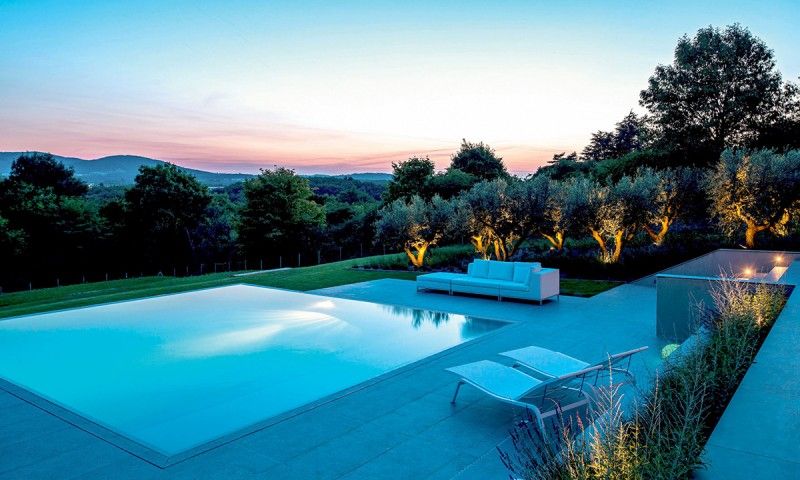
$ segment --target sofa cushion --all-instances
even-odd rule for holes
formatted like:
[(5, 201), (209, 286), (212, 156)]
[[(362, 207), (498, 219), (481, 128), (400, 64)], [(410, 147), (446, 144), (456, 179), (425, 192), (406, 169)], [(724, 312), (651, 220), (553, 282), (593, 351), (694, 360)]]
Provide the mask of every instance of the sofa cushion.
[(438, 283), (449, 285), (453, 278), (462, 277), (466, 276), (462, 274), (458, 274), (447, 272), (437, 272), (428, 274), (420, 275), (416, 278), (417, 283), (426, 284), (435, 283), (440, 284)]
[(514, 266), (512, 262), (491, 261), (489, 264), (488, 274), (487, 278), (491, 279), (509, 281), (513, 281), (513, 274)]
[(486, 279), (471, 277), (463, 277), (461, 278), (455, 278), (452, 280), (453, 290), (457, 291), (461, 290), (457, 287), (478, 288), (485, 288), (494, 291), (498, 291), (501, 289), (506, 289), (510, 290), (523, 291), (527, 289), (527, 285), (506, 281), (494, 279)]
[(521, 283), (528, 283), (529, 279), (529, 275), (531, 271), (536, 272), (541, 271), (541, 264), (538, 262), (514, 262), (514, 268), (513, 281)]
[(468, 271), (470, 276), (478, 278), (487, 278), (489, 271), (489, 267), (490, 261), (486, 260), (476, 259), (470, 265)]
[(521, 263), (517, 262), (519, 263), (515, 263), (514, 267), (513, 282), (527, 284), (528, 282), (532, 267), (530, 265)]

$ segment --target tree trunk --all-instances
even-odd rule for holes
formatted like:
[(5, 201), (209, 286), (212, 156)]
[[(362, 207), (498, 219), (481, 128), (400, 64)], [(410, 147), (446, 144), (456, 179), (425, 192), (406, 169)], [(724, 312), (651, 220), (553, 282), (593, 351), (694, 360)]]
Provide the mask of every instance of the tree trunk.
[(615, 263), (619, 261), (623, 245), (625, 230), (620, 230), (615, 233), (614, 238), (614, 251), (611, 258), (611, 263)]
[(484, 241), (484, 236), (479, 234), (471, 237), (471, 242), (475, 249), (477, 253), (481, 255), (481, 257), (485, 260), (489, 259), (488, 249), (489, 247), (489, 243)]
[(543, 233), (542, 232), (542, 236), (548, 240), (551, 244), (557, 251), (561, 251), (563, 249), (563, 245), (564, 241), (563, 232), (555, 232), (553, 236)]
[(504, 243), (499, 239), (495, 239), (493, 243), (494, 245), (494, 250), (497, 260), (503, 261), (507, 261), (507, 253)]
[[(429, 242), (418, 242), (414, 244), (409, 246), (404, 249), (409, 259), (414, 267), (419, 268), (423, 266), (424, 262), (424, 258), (427, 250), (429, 246)], [(411, 250), (412, 247), (415, 251), (413, 253)]]
[(593, 229), (590, 229), (591, 237), (596, 240), (596, 241), (600, 247), (602, 254), (602, 258), (606, 261), (609, 257), (607, 246), (605, 241), (602, 237), (599, 232)]
[(669, 217), (662, 217), (660, 220), (660, 227), (658, 231), (654, 230), (647, 225), (644, 225), (644, 229), (655, 245), (659, 246), (662, 245), (671, 223)]
[(755, 238), (756, 234), (770, 227), (767, 225), (758, 225), (754, 222), (748, 220), (746, 223), (747, 226), (745, 238), (745, 246), (751, 249), (755, 247)]

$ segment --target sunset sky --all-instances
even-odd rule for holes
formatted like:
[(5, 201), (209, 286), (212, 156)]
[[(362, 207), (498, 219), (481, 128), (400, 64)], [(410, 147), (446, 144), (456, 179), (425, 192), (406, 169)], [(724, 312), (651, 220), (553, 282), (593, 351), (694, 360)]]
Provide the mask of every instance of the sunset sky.
[(638, 111), (638, 95), (657, 63), (669, 63), (678, 37), (708, 25), (722, 26), (739, 21), (773, 48), (783, 77), (796, 81), (800, 71), (800, 8), (795, 0), (776, 2), (591, 2), (587, 1), (385, 2), (228, 1), (222, 2), (141, 1), (123, 2), (0, 0), (0, 151), (38, 150), (88, 159), (113, 154), (144, 155), (211, 171), (250, 172), (277, 164), (308, 173), (391, 171), (391, 163), (415, 154), (430, 155), (442, 169), (463, 138), (490, 143), (514, 173), (531, 172), (557, 152), (581, 149), (594, 130), (610, 128), (632, 108)]

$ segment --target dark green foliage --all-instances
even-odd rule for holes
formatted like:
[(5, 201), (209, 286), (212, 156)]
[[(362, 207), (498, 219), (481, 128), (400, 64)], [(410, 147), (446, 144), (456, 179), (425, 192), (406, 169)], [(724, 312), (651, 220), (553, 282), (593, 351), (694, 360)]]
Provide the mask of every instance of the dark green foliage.
[(223, 260), (230, 260), (236, 252), (237, 242), (236, 224), (238, 216), (238, 207), (223, 193), (217, 193), (211, 195), (211, 200), (205, 210), (202, 220), (195, 230), (196, 240), (196, 252), (204, 262), (211, 262)]
[(122, 201), (129, 187), (119, 186), (92, 185), (89, 189), (86, 195), (86, 201), (96, 209), (100, 209), (105, 205), (113, 201)]
[(396, 163), (392, 163), (393, 171), (393, 177), (388, 186), (385, 196), (385, 203), (388, 204), (398, 199), (402, 199), (407, 201), (416, 196), (423, 198), (430, 198), (429, 191), (429, 182), (434, 173), (434, 163), (427, 157), (412, 157), (407, 160)]
[(88, 190), (88, 186), (83, 182), (74, 176), (74, 170), (63, 165), (50, 154), (38, 153), (21, 155), (17, 160), (13, 162), (8, 180), (14, 184), (26, 184), (39, 189), (43, 188), (50, 189), (57, 197), (66, 196), (83, 196)]
[(650, 135), (647, 124), (647, 118), (638, 116), (632, 110), (623, 120), (616, 124), (615, 130), (611, 132), (598, 131), (593, 134), (589, 144), (583, 150), (581, 156), (584, 161), (597, 161), (618, 158), (633, 152), (646, 148)]
[(144, 254), (142, 260), (156, 264), (182, 264), (193, 259), (196, 252), (198, 238), (195, 230), (205, 221), (206, 211), (211, 201), (211, 197), (206, 187), (198, 182), (196, 178), (171, 164), (166, 164), (153, 167), (141, 166), (135, 181), (134, 186), (125, 193), (125, 225), (129, 236), (140, 246), (137, 250)]
[(450, 168), (459, 170), (463, 172), (474, 176), (481, 180), (492, 180), (500, 178), (507, 178), (508, 174), (501, 158), (497, 156), (492, 148), (482, 142), (476, 143), (468, 142), (464, 139), (458, 152), (451, 157), (451, 163)]
[(544, 175), (556, 181), (566, 180), (573, 177), (588, 174), (592, 168), (592, 163), (580, 161), (576, 152), (569, 154), (563, 152), (554, 155), (552, 160), (548, 162), (547, 166), (542, 167), (537, 170), (536, 175)]
[(660, 144), (681, 152), (686, 163), (707, 165), (716, 160), (725, 148), (749, 146), (760, 130), (770, 123), (773, 116), (780, 108), (782, 97), (782, 81), (780, 73), (776, 70), (773, 52), (747, 29), (736, 24), (722, 30), (712, 27), (700, 29), (693, 38), (685, 36), (678, 41), (672, 65), (659, 65), (648, 83), (648, 87), (641, 92), (641, 104), (649, 109), (660, 132)]
[(282, 252), (300, 252), (307, 249), (318, 235), (320, 229), (325, 223), (325, 213), (322, 206), (312, 200), (312, 194), (308, 180), (295, 174), (292, 170), (281, 168), (273, 170), (263, 170), (260, 175), (245, 182), (244, 187), (245, 204), (240, 213), (238, 230), (240, 243), (246, 254), (258, 256), (270, 255)]
[(64, 167), (47, 154), (22, 155), (12, 164), (11, 175), (0, 183), (0, 241), (6, 248), (0, 249), (0, 263), (4, 264), (0, 280), (7, 280), (20, 270), (29, 271), (29, 279), (53, 268), (64, 268), (72, 263), (84, 260), (90, 254), (95, 241), (97, 225), (95, 214), (87, 205), (83, 198), (88, 186), (74, 178), (72, 171)]
[(657, 169), (661, 169), (670, 167), (673, 157), (669, 152), (653, 149), (632, 151), (620, 157), (606, 159), (592, 164), (591, 169), (591, 174), (597, 178), (606, 179), (617, 181), (624, 176), (629, 176), (635, 174), (636, 170), (641, 167), (651, 167)]
[(319, 196), (335, 197), (339, 201), (350, 204), (360, 203), (380, 200), (387, 188), (388, 182), (368, 181), (363, 181), (357, 180), (352, 177), (342, 177), (332, 176), (316, 175), (308, 177), (309, 185), (313, 192)]
[(478, 182), (478, 177), (464, 172), (456, 168), (448, 168), (445, 172), (436, 174), (431, 177), (428, 182), (429, 189), (433, 194), (437, 194), (445, 199), (453, 198), (462, 192), (468, 190)]

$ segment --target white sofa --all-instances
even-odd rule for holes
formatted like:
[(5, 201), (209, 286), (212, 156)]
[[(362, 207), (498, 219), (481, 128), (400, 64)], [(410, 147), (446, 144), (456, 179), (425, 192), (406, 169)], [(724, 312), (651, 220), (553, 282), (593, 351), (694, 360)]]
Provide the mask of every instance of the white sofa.
[(559, 269), (543, 268), (539, 262), (506, 262), (486, 260), (476, 260), (469, 264), (467, 274), (440, 272), (417, 276), (417, 291), (426, 290), (445, 291), (451, 294), (456, 293), (464, 293), (493, 296), (501, 300), (505, 298), (539, 301), (540, 305), (545, 299), (560, 296), (560, 284)]

